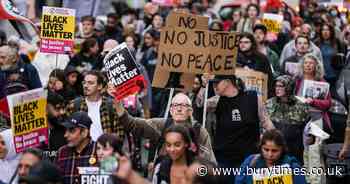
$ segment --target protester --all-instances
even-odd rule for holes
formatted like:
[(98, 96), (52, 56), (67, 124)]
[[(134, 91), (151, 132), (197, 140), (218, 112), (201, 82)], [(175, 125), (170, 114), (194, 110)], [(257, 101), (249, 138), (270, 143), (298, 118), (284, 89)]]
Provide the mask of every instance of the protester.
[[(215, 112), (216, 118), (216, 131), (214, 137), (214, 151), (217, 158), (218, 164), (221, 167), (234, 168), (238, 168), (242, 162), (244, 158), (250, 154), (257, 152), (256, 146), (258, 142), (260, 126), (266, 129), (273, 129), (274, 127), (266, 113), (266, 111), (261, 99), (255, 92), (249, 91), (245, 91), (244, 84), (242, 80), (233, 75), (228, 76), (218, 75), (213, 79), (216, 90), (216, 94), (220, 97), (213, 97), (212, 99), (208, 99), (208, 111)], [(233, 182), (234, 176), (232, 175), (227, 181)]]
[(34, 166), (35, 164), (39, 163), (42, 159), (42, 151), (39, 149), (34, 148), (30, 148), (22, 152), (22, 153), (18, 166), (18, 176), (21, 177), (27, 176), (29, 173), (30, 168)]
[(148, 48), (144, 53), (142, 58), (140, 62), (145, 68), (149, 77), (150, 81), (153, 81), (153, 78), (157, 61), (157, 54), (160, 36), (160, 32), (156, 31), (158, 30), (151, 29), (145, 33), (145, 44)]
[(89, 16), (89, 15), (87, 16), (83, 16), (81, 19), (82, 31), (81, 29), (80, 35), (77, 35), (78, 38), (88, 39), (89, 38), (96, 38), (95, 31), (94, 33), (95, 23), (95, 18), (93, 16)]
[(90, 70), (95, 67), (96, 63), (95, 64), (98, 53), (99, 48), (97, 40), (94, 38), (90, 38), (85, 40), (84, 41), (81, 45), (81, 49), (79, 53), (72, 58), (68, 64), (69, 65), (74, 66), (78, 72), (82, 73)]
[(252, 3), (247, 5), (244, 17), (245, 18), (241, 19), (237, 26), (237, 30), (235, 31), (242, 32), (246, 32), (253, 33), (253, 28), (256, 24), (260, 23), (259, 17), (260, 13), (260, 7), (256, 4)]
[(157, 163), (156, 161), (155, 169), (153, 177), (153, 184), (174, 183), (185, 183), (185, 172), (188, 167), (193, 161), (196, 154), (196, 148), (192, 148), (195, 143), (193, 143), (191, 138), (190, 133), (186, 128), (181, 125), (173, 125), (168, 128), (164, 131), (165, 145), (166, 155), (163, 157), (159, 157)]
[(159, 33), (162, 26), (163, 28), (163, 18), (160, 14), (156, 13), (154, 15), (153, 13), (152, 20), (152, 24), (150, 25), (145, 29), (143, 34), (144, 34), (148, 31), (152, 29), (158, 31)]
[(336, 34), (333, 25), (331, 25), (326, 23), (322, 25), (321, 30), (321, 34), (318, 40), (315, 41), (315, 43), (320, 49), (322, 54), (324, 70), (325, 71), (325, 75), (324, 77), (326, 81), (330, 83), (331, 86), (335, 85), (336, 79), (336, 75), (335, 70), (332, 65), (332, 60), (335, 55), (339, 53), (340, 53), (344, 54), (345, 52), (344, 47), (340, 41), (336, 38)]
[(294, 64), (294, 68), (291, 64), (295, 63), (300, 64), (303, 57), (303, 56), (309, 52), (311, 40), (305, 35), (299, 34), (295, 39), (295, 41), (296, 53), (293, 55), (285, 59), (282, 64), (282, 72), (284, 73), (292, 76), (295, 77), (301, 72), (299, 71), (297, 66), (296, 68)]
[(114, 13), (110, 13), (108, 14), (107, 15), (107, 23), (105, 27), (105, 33), (102, 39), (103, 41), (104, 42), (109, 39), (113, 39), (117, 41), (118, 43), (122, 43), (123, 41), (123, 35), (122, 37), (123, 29), (122, 25), (120, 22), (118, 15)]
[[(321, 62), (315, 55), (311, 54), (306, 54), (301, 63), (300, 69), (302, 72), (299, 79), (297, 79), (296, 84), (296, 93), (299, 97), (302, 94), (303, 84), (306, 80), (327, 82), (323, 79), (324, 73), (323, 66)], [(305, 103), (311, 105), (311, 118), (314, 120), (321, 119), (321, 122), (316, 124), (316, 125), (327, 132), (331, 132), (332, 128), (328, 113), (327, 112), (331, 105), (331, 97), (329, 92), (325, 97), (319, 99), (310, 97), (306, 98)], [(315, 141), (309, 142), (304, 150), (304, 164), (306, 168), (310, 169), (314, 167), (322, 167), (322, 160), (323, 158), (320, 152), (322, 141), (320, 138), (314, 138)], [(317, 175), (313, 175), (311, 176), (307, 176), (307, 179), (311, 184), (318, 183), (325, 180), (323, 176)], [(306, 138), (303, 139), (306, 141)]]
[[(236, 177), (235, 184), (250, 184), (258, 182), (254, 175), (249, 175), (247, 171), (248, 168), (256, 168), (254, 169), (263, 168), (270, 168), (283, 165), (283, 168), (289, 168), (293, 170), (297, 168), (301, 169), (300, 163), (293, 157), (287, 155), (287, 149), (288, 149), (286, 141), (284, 139), (282, 132), (275, 130), (267, 130), (262, 136), (259, 147), (260, 153), (251, 155), (245, 159), (243, 163), (240, 168), (241, 168), (241, 173), (247, 173), (245, 174), (241, 174)], [(280, 170), (282, 175), (283, 181), (288, 181), (294, 184), (306, 184), (305, 176), (297, 174), (291, 173), (290, 175), (285, 173)], [(266, 174), (266, 178), (272, 177), (270, 175)], [(266, 179), (261, 177), (260, 181)], [(272, 180), (275, 181), (275, 179)]]
[(18, 184), (37, 184), (42, 183), (59, 184), (63, 184), (63, 179), (58, 170), (57, 166), (50, 162), (46, 161), (41, 161), (30, 168), (29, 173), (27, 176), (20, 177)]
[(71, 91), (71, 92), (70, 96), (65, 96), (68, 98), (65, 100), (69, 101), (74, 99), (75, 97), (84, 95), (83, 94), (82, 83), (81, 84), (82, 78), (82, 77), (80, 73), (72, 66), (67, 66), (64, 72), (65, 77), (66, 85), (65, 87), (67, 91)]
[(49, 142), (47, 146), (47, 149), (44, 149), (43, 153), (43, 157), (48, 159), (52, 161), (54, 161), (56, 157), (58, 149), (63, 146), (67, 143), (65, 139), (64, 140), (65, 129), (62, 124), (63, 124), (65, 117), (65, 107), (64, 98), (60, 95), (56, 93), (52, 92), (51, 91), (48, 95), (47, 100), (47, 118), (49, 127), (48, 132), (49, 130)]
[(240, 35), (239, 40), (239, 50), (237, 58), (237, 67), (247, 68), (265, 73), (268, 77), (268, 97), (272, 96), (272, 87), (273, 83), (270, 81), (273, 81), (272, 67), (267, 57), (258, 51), (257, 44), (253, 34), (244, 32)]
[[(183, 93), (179, 93), (173, 97), (170, 110), (171, 118), (166, 119), (162, 118), (144, 119), (138, 118), (134, 118), (127, 114), (119, 102), (116, 105), (116, 109), (120, 120), (123, 124), (129, 131), (138, 132), (142, 132), (143, 136), (152, 140), (162, 140), (164, 130), (173, 124), (181, 124), (193, 130), (197, 134), (194, 138), (199, 145), (198, 149), (199, 155), (205, 158), (209, 158), (211, 161), (216, 163), (215, 157), (213, 153), (211, 143), (208, 132), (193, 121), (192, 116), (192, 107), (190, 99)], [(156, 146), (160, 147), (164, 147), (162, 141)]]
[(300, 163), (303, 163), (303, 134), (304, 128), (306, 124), (309, 119), (309, 106), (303, 103), (294, 96), (295, 83), (291, 77), (287, 75), (277, 77), (275, 84), (275, 96), (271, 98), (266, 102), (266, 106), (267, 112), (276, 129), (279, 129), (283, 134), (285, 138), (286, 142), (288, 146), (288, 151), (287, 153), (297, 158)]
[(118, 46), (119, 43), (115, 40), (113, 39), (109, 39), (105, 41), (103, 45), (103, 49), (101, 53), (99, 55), (96, 61), (96, 63), (93, 69), (96, 70), (103, 70), (103, 65), (104, 67), (103, 61), (105, 57), (108, 53), (110, 51), (117, 46)]
[(96, 141), (98, 137), (105, 133), (116, 133), (119, 138), (123, 139), (124, 135), (124, 129), (113, 107), (113, 103), (112, 99), (102, 96), (102, 91), (105, 85), (104, 78), (100, 72), (92, 70), (86, 73), (83, 83), (84, 97), (78, 97), (70, 102), (67, 107), (67, 116), (73, 113), (78, 111), (82, 111), (87, 112), (93, 123), (92, 123), (90, 131), (90, 135), (92, 140)]
[[(280, 55), (280, 64), (282, 64), (285, 59), (296, 54), (295, 37), (296, 39), (297, 35), (302, 34), (307, 35), (310, 39), (311, 37), (311, 29), (310, 25), (306, 24), (303, 24), (300, 31), (301, 32), (297, 32), (293, 40), (290, 41), (284, 46), (282, 51)], [(318, 47), (312, 42), (310, 42), (310, 48), (309, 53), (312, 53), (317, 56), (320, 61), (322, 61), (322, 55), (319, 47)]]
[(276, 52), (274, 51), (268, 46), (267, 45), (266, 34), (267, 36), (267, 27), (262, 24), (258, 24), (254, 26), (253, 31), (257, 44), (257, 50), (261, 53), (268, 57), (269, 62), (272, 67), (272, 72), (274, 77), (277, 77), (281, 73), (280, 68), (278, 61), (278, 56)]
[(16, 177), (17, 171), (17, 167), (19, 160), (20, 155), (16, 154), (14, 142), (13, 144), (13, 134), (11, 129), (7, 129), (0, 131), (0, 171), (1, 169), (0, 176), (0, 182), (11, 184), (9, 183), (16, 183), (15, 179)]
[(69, 116), (67, 121), (62, 125), (67, 129), (64, 136), (67, 140), (67, 144), (59, 149), (55, 163), (64, 179), (62, 184), (67, 184), (80, 183), (80, 176), (78, 173), (78, 167), (85, 167), (94, 166), (97, 164), (96, 149), (96, 143), (92, 140), (90, 136), (90, 132), (92, 121), (86, 112), (78, 111)]
[[(111, 134), (103, 134), (97, 139), (96, 144), (97, 142), (96, 148), (96, 152), (98, 163), (100, 166), (100, 170), (101, 168), (101, 163), (106, 160), (107, 160), (112, 157), (118, 157), (123, 156), (123, 153), (122, 148), (123, 142), (116, 137), (115, 135)], [(110, 177), (108, 182), (110, 183), (114, 182), (115, 183), (117, 179), (113, 177)]]
[(6, 95), (6, 89), (13, 84), (16, 83), (23, 85), (23, 87), (29, 90), (31, 89), (40, 88), (42, 85), (39, 77), (38, 72), (33, 65), (29, 63), (25, 63), (19, 59), (18, 55), (17, 50), (9, 46), (5, 45), (0, 47), (0, 81), (4, 81), (5, 85), (0, 90), (0, 99)]

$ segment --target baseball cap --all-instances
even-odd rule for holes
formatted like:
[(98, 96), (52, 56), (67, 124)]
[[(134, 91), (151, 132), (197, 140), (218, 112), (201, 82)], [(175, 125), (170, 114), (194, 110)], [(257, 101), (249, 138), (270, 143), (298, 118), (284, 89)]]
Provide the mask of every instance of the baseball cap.
[(215, 75), (214, 79), (210, 80), (213, 81), (215, 83), (217, 83), (223, 80), (230, 80), (234, 81), (236, 80), (236, 76), (234, 75)]
[(88, 113), (81, 111), (79, 111), (74, 113), (66, 119), (68, 120), (66, 121), (62, 124), (65, 128), (74, 128), (78, 127), (85, 128), (89, 129), (92, 123), (92, 121), (90, 117), (89, 118)]
[(34, 165), (30, 170), (28, 176), (20, 177), (19, 179), (19, 183), (36, 184), (37, 184), (58, 183), (63, 181), (63, 179), (61, 175), (59, 174), (60, 172), (58, 168), (53, 164), (48, 161), (42, 161), (37, 164)]

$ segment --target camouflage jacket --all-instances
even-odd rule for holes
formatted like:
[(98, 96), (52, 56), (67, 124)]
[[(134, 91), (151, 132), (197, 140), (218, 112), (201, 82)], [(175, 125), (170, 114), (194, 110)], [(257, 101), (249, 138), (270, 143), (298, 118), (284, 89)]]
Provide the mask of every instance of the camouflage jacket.
[(266, 103), (266, 109), (269, 116), (272, 122), (287, 122), (291, 124), (301, 124), (306, 123), (306, 122), (309, 118), (309, 107), (308, 105), (301, 102), (294, 97), (293, 96), (290, 103), (283, 103), (279, 101), (277, 97), (274, 97), (269, 99)]

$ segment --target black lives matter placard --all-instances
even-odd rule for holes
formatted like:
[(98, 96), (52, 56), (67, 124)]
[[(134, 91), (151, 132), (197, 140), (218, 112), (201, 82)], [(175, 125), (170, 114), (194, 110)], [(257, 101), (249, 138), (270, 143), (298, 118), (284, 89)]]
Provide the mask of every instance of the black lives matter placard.
[(143, 88), (145, 84), (143, 75), (141, 75), (140, 71), (137, 66), (133, 57), (130, 52), (125, 43), (122, 43), (108, 53), (104, 60), (104, 67), (107, 72), (107, 76), (110, 83), (111, 83), (116, 87), (115, 98), (119, 100), (123, 99), (125, 97), (135, 93), (139, 92), (141, 88)]

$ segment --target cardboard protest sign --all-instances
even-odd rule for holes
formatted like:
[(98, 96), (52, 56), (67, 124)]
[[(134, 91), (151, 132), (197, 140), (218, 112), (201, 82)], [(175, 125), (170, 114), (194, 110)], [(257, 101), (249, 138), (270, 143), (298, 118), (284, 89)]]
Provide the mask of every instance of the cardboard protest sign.
[(241, 68), (236, 68), (235, 75), (243, 80), (247, 91), (248, 90), (256, 91), (258, 95), (262, 97), (263, 101), (266, 101), (267, 99), (268, 93), (268, 89), (267, 85), (268, 77), (267, 75), (261, 72), (250, 70), (245, 69)]
[(45, 6), (43, 9), (43, 13), (41, 23), (41, 42), (40, 51), (47, 53), (56, 53), (61, 54), (73, 51), (74, 42), (75, 22), (75, 10), (66, 8), (49, 7)]
[(107, 72), (108, 79), (116, 88), (115, 98), (120, 100), (127, 96), (138, 92), (146, 86), (145, 81), (143, 76), (138, 68), (132, 55), (127, 47), (125, 42), (113, 49), (107, 54), (104, 60), (104, 67)]
[(208, 24), (209, 18), (204, 16), (194, 15), (180, 11), (171, 11), (168, 16), (166, 20), (166, 27), (179, 27), (187, 29), (199, 29), (208, 30)]
[(252, 173), (253, 177), (253, 184), (273, 184), (277, 183), (282, 184), (293, 184), (292, 169), (289, 164), (282, 164), (284, 165), (277, 166), (274, 168), (258, 168)]
[(158, 52), (158, 60), (157, 67), (163, 70), (174, 72), (193, 73), (197, 74), (208, 73), (214, 74), (229, 75), (233, 74), (236, 63), (237, 48), (236, 45), (236, 34), (232, 32), (212, 31), (192, 29), (174, 28), (164, 27), (161, 32), (160, 44)]
[(28, 148), (40, 146), (43, 143), (48, 144), (48, 125), (46, 115), (46, 104), (47, 92), (45, 92), (43, 88), (39, 88), (21, 93), (14, 94), (7, 97), (9, 105), (11, 117), (11, 126), (14, 134), (14, 138), (15, 148), (17, 153), (21, 152)]
[[(174, 11), (170, 12), (166, 20), (166, 27), (164, 28), (173, 28), (194, 29), (199, 29), (208, 30), (208, 17), (193, 15), (188, 13), (187, 14), (185, 10), (176, 10), (178, 11)], [(167, 70), (164, 70), (157, 66), (155, 72), (152, 83), (153, 88), (154, 87), (163, 88), (170, 87), (166, 85), (172, 80), (173, 75), (170, 75), (177, 72), (171, 72)], [(181, 75), (179, 76), (180, 86), (183, 86), (186, 91), (188, 91), (192, 88), (192, 84), (194, 80), (195, 76), (195, 74), (191, 72), (192, 73), (184, 73), (180, 72)]]
[(265, 26), (267, 27), (268, 32), (278, 33), (280, 32), (282, 28), (283, 16), (281, 15), (269, 13), (264, 13), (262, 21)]

